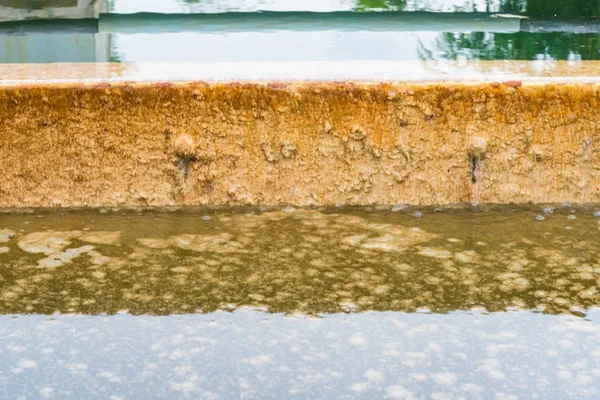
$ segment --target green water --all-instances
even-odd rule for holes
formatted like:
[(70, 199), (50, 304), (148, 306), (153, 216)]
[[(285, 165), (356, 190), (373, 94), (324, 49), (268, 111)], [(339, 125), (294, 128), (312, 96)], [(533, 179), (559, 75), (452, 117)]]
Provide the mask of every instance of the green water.
[[(600, 58), (599, 33), (547, 32), (522, 32), (508, 33), (486, 32), (398, 32), (393, 29), (383, 32), (375, 32), (338, 30), (333, 27), (328, 31), (288, 32), (284, 31), (229, 33), (187, 32), (163, 34), (80, 33), (70, 34), (0, 36), (0, 63), (26, 63), (120, 61), (138, 62), (297, 61), (408, 60), (596, 60)], [(251, 12), (260, 10), (283, 11), (317, 11), (321, 12), (344, 11), (368, 12), (397, 11), (408, 13), (415, 11), (440, 12), (483, 12), (516, 13), (533, 18), (570, 20), (575, 30), (579, 18), (600, 18), (600, 4), (599, 0), (576, 1), (473, 1), (429, 2), (390, 0), (370, 0), (318, 2), (269, 2), (258, 4), (241, 2), (181, 1), (148, 2), (115, 0), (100, 2), (99, 11), (118, 13), (146, 12), (177, 13)], [(0, 10), (0, 21), (21, 18), (24, 3), (20, 8), (8, 8)]]

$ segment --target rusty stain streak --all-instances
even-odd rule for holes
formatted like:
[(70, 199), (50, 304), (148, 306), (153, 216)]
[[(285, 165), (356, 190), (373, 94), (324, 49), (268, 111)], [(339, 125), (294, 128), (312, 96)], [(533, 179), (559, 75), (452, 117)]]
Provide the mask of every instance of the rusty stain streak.
[[(231, 204), (432, 204), (472, 202), (476, 194), (473, 187), (473, 159), (469, 157), (469, 140), (476, 135), (486, 142), (486, 176), (478, 182), (482, 202), (600, 202), (600, 167), (597, 149), (590, 144), (599, 142), (596, 118), (600, 95), (599, 84), (563, 84), (523, 85), (515, 80), (500, 84), (422, 83), (285, 83), (257, 84), (181, 83), (45, 84), (0, 86), (0, 207), (16, 207)], [(186, 134), (194, 147), (184, 151), (172, 143), (178, 133)], [(195, 161), (184, 169), (185, 186), (179, 164), (181, 157)], [(281, 143), (288, 144), (283, 153), (279, 156)], [(343, 167), (339, 159), (353, 168)]]

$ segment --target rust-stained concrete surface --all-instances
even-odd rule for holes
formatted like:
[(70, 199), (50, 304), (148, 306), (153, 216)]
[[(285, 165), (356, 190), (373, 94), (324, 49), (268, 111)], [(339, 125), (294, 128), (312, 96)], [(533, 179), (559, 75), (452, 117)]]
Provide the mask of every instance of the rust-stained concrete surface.
[(503, 83), (377, 84), (343, 83), (260, 84), (188, 83), (166, 84), (58, 84), (0, 87), (0, 207), (17, 207), (233, 204), (287, 204), (308, 205), (409, 203), (414, 204), (541, 202), (600, 202), (598, 148), (600, 141), (598, 122), (600, 86), (596, 84), (523, 84), (512, 81)]

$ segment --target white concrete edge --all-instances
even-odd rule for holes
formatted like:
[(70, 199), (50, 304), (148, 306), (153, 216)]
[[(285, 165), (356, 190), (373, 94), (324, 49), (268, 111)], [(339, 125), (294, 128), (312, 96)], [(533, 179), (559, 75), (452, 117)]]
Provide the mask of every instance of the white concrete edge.
[[(474, 83), (487, 82), (520, 81), (525, 84), (562, 83), (600, 83), (600, 62), (583, 69), (587, 62), (574, 63), (572, 70), (566, 60), (557, 68), (557, 62), (522, 61), (468, 62), (376, 61), (303, 61), (299, 62), (216, 62), (194, 63), (136, 63), (24, 64), (0, 65), (0, 70), (5, 69), (0, 75), (0, 85), (51, 84), (118, 82), (182, 82), (199, 81), (228, 83), (233, 82), (358, 82), (373, 83), (382, 82), (413, 83), (446, 82)], [(596, 70), (597, 76), (586, 74), (576, 75), (577, 71), (585, 73)], [(561, 74), (567, 70), (568, 75)]]

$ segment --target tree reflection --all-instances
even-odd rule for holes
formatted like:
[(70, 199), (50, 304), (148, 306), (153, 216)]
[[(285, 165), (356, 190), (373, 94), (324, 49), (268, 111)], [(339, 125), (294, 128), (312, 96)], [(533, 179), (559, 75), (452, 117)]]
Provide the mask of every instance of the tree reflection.
[[(553, 33), (531, 33), (527, 32), (509, 33), (486, 33), (482, 32), (462, 33), (441, 33), (436, 40), (433, 49), (428, 49), (422, 42), (419, 51), (420, 58), (424, 60), (449, 59), (486, 60), (534, 60), (538, 59), (565, 60), (600, 60), (600, 35), (596, 34)], [(487, 2), (488, 9), (491, 4), (498, 5), (497, 10), (503, 13), (523, 13), (532, 18), (563, 18), (563, 19), (600, 16), (600, 0), (506, 0), (502, 1)]]
[(385, 10), (389, 10), (400, 11), (404, 10), (407, 4), (407, 0), (357, 0), (357, 4), (355, 8), (356, 11), (362, 11)]

